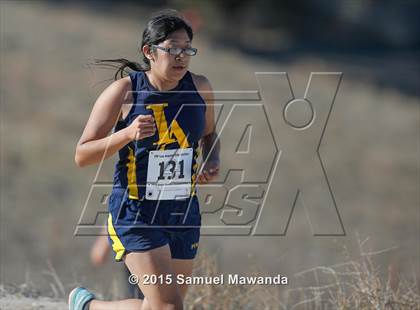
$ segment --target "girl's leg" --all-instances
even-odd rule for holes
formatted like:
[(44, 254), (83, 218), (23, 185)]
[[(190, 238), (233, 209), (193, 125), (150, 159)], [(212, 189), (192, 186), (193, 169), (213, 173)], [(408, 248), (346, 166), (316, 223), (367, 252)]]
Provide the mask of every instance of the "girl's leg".
[(123, 276), (124, 274), (123, 280), (126, 283), (122, 283), (125, 287), (125, 291), (126, 295), (125, 298), (144, 299), (144, 296), (139, 287), (139, 285), (135, 284), (131, 284), (128, 280), (128, 279), (131, 274), (131, 273), (125, 264), (122, 265), (123, 271)]
[(105, 225), (102, 229), (101, 235), (97, 237), (91, 249), (90, 256), (91, 261), (93, 265), (98, 266), (103, 265), (105, 262), (107, 258), (111, 248), (108, 239), (106, 226)]
[[(194, 260), (192, 259), (172, 259), (172, 265), (174, 270), (175, 276), (174, 274), (174, 279), (176, 282), (176, 275), (179, 274), (183, 274), (184, 278), (192, 275)], [(186, 295), (188, 288), (188, 284), (178, 284), (178, 286), (182, 299), (184, 299)]]
[(183, 307), (181, 295), (174, 278), (171, 284), (159, 283), (152, 285), (143, 285), (142, 280), (144, 275), (157, 275), (155, 276), (170, 274), (174, 277), (175, 276), (174, 270), (172, 264), (169, 246), (167, 245), (145, 252), (133, 252), (129, 253), (125, 256), (124, 260), (131, 273), (135, 275), (139, 278), (139, 285), (145, 296), (145, 300), (133, 299), (126, 299), (128, 300), (106, 302), (106, 301), (93, 300), (90, 304), (89, 310), (105, 310), (134, 309), (138, 310), (155, 309), (162, 309), (181, 310)]
[(143, 305), (142, 300), (138, 299), (129, 299), (117, 301), (102, 301), (98, 300), (94, 299), (96, 300), (91, 301), (88, 309), (91, 310), (123, 310), (143, 310), (142, 303)]

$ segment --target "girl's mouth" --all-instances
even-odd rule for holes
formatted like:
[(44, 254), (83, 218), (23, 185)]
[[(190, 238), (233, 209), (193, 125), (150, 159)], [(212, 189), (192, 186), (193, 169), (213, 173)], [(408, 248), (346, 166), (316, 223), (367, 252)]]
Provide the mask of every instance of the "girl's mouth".
[(179, 65), (175, 66), (173, 66), (173, 69), (177, 71), (181, 71), (185, 69), (185, 66)]

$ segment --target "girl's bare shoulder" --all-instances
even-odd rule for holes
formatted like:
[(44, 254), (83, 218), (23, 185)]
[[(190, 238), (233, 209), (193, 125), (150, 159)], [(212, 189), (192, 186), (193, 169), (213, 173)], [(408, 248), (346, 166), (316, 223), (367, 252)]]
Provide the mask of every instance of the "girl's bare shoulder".
[(109, 87), (113, 88), (115, 92), (117, 92), (121, 95), (123, 96), (124, 100), (126, 100), (130, 98), (132, 98), (132, 85), (131, 78), (128, 76), (117, 80), (112, 83)]
[(194, 72), (190, 72), (195, 85), (198, 91), (211, 91), (212, 89), (211, 84), (207, 77), (203, 75), (192, 73)]

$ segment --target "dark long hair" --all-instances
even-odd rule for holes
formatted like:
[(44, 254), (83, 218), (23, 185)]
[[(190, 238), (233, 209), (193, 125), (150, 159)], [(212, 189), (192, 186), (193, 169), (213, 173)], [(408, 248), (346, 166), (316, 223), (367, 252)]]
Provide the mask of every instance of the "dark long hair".
[(159, 12), (149, 20), (146, 27), (143, 32), (140, 48), (142, 56), (142, 63), (131, 61), (124, 58), (114, 59), (96, 59), (94, 63), (96, 65), (103, 65), (117, 69), (113, 78), (117, 80), (119, 75), (122, 78), (126, 72), (126, 68), (136, 71), (145, 71), (150, 70), (150, 60), (146, 57), (142, 51), (142, 47), (145, 45), (151, 46), (152, 45), (156, 45), (166, 40), (169, 34), (180, 29), (185, 29), (191, 42), (193, 38), (193, 32), (191, 27), (181, 16), (176, 10), (165, 10)]

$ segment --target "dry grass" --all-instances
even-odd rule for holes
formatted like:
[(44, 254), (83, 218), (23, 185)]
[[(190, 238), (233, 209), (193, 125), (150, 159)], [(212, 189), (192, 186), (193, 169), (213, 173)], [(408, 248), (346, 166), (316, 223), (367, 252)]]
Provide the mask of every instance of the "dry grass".
[[(331, 266), (319, 266), (299, 272), (289, 278), (290, 287), (284, 286), (264, 286), (256, 285), (252, 286), (216, 285), (192, 286), (186, 301), (187, 309), (194, 310), (203, 309), (306, 309), (362, 309), (376, 309), (420, 309), (420, 289), (418, 285), (419, 278), (415, 275), (408, 278), (402, 276), (394, 264), (390, 264), (388, 268), (388, 274), (381, 274), (379, 266), (375, 265), (375, 257), (392, 249), (387, 249), (374, 252), (366, 248), (368, 239), (359, 242), (359, 251), (357, 259), (351, 259), (351, 253), (343, 246), (343, 252), (346, 259), (344, 263)], [(208, 254), (203, 254), (199, 257), (195, 275), (219, 275), (215, 258)], [(261, 271), (255, 270), (245, 275), (262, 275)], [(295, 287), (294, 283), (302, 282), (309, 283), (301, 287)]]
[[(196, 310), (201, 309), (269, 309), (278, 308), (282, 303), (278, 297), (278, 290), (273, 286), (260, 286), (230, 285), (226, 283), (222, 285), (199, 285), (191, 286), (185, 302), (187, 309), (192, 309)], [(194, 275), (199, 276), (215, 276), (219, 275), (215, 257), (205, 253), (199, 256), (196, 269), (195, 267)], [(256, 272), (252, 272), (248, 275), (257, 275)]]
[[(289, 277), (289, 286), (239, 285), (229, 285), (226, 280), (224, 285), (195, 285), (191, 286), (185, 302), (186, 309), (193, 310), (246, 309), (287, 309), (294, 310), (309, 309), (313, 310), (342, 309), (379, 310), (420, 309), (420, 290), (417, 276), (405, 277), (398, 272), (398, 266), (392, 263), (388, 267), (387, 275), (380, 272), (380, 266), (375, 264), (375, 257), (393, 249), (374, 251), (368, 248), (368, 239), (358, 241), (359, 251), (356, 258), (350, 258), (355, 253), (350, 253), (347, 248), (343, 245), (343, 254), (346, 259), (343, 263), (330, 266), (317, 266), (297, 273)], [(0, 285), (0, 305), (2, 309), (13, 309), (6, 305), (19, 303), (23, 305), (27, 303), (36, 304), (42, 308), (44, 303), (46, 307), (52, 303), (62, 300), (57, 306), (63, 307), (63, 302), (66, 298), (66, 289), (75, 284), (64, 285), (51, 263), (47, 261), (49, 270), (44, 271), (44, 275), (50, 279), (51, 293), (50, 298), (41, 297), (36, 285), (29, 279), (23, 285)], [(194, 276), (216, 276), (220, 274), (215, 257), (203, 251), (198, 258), (194, 272)], [(245, 276), (255, 276), (268, 274), (254, 265)], [(95, 291), (98, 297), (106, 295)], [(298, 287), (298, 283), (306, 283)]]

